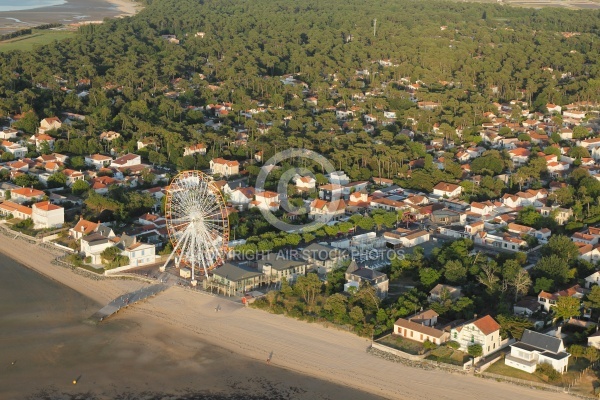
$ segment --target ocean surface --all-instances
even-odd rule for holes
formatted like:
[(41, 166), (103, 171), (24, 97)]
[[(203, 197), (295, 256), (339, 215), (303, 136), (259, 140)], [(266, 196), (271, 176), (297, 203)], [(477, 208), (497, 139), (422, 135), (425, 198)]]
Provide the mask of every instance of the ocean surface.
[(58, 5), (65, 4), (67, 0), (0, 0), (0, 12), (11, 11), (25, 10), (38, 8)]

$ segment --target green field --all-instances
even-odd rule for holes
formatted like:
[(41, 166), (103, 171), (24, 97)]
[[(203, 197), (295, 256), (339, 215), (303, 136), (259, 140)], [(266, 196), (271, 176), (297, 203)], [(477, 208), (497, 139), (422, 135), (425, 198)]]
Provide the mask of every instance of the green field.
[(60, 30), (34, 30), (32, 34), (19, 37), (5, 41), (0, 42), (0, 52), (5, 52), (13, 50), (30, 50), (39, 45), (43, 45), (51, 43), (56, 40), (61, 40), (70, 37), (75, 33), (74, 31)]

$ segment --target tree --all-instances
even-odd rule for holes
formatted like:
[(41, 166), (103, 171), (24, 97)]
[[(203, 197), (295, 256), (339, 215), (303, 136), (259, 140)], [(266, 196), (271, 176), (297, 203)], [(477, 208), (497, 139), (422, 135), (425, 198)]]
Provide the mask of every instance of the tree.
[(441, 274), (436, 270), (427, 266), (426, 268), (422, 268), (419, 272), (420, 281), (422, 285), (426, 288), (430, 288), (440, 280)]
[(532, 283), (531, 279), (528, 272), (524, 269), (520, 269), (519, 271), (509, 283), (513, 288), (515, 292), (515, 303), (519, 295), (523, 295), (527, 294)]
[(533, 328), (533, 323), (526, 318), (515, 316), (498, 315), (496, 318), (501, 327), (501, 335), (504, 337), (510, 337), (515, 339), (520, 340), (523, 334), (524, 330)]
[(482, 356), (483, 352), (483, 348), (482, 347), (480, 344), (473, 344), (469, 346), (468, 347), (468, 354), (473, 357), (478, 357)]
[(560, 319), (567, 320), (573, 317), (580, 315), (580, 303), (579, 299), (573, 297), (565, 296), (560, 296), (557, 301), (555, 307), (553, 307), (555, 318)]
[(69, 159), (69, 163), (71, 167), (72, 168), (77, 170), (81, 169), (85, 167), (85, 161), (84, 157), (80, 156), (75, 156), (70, 158)]
[(364, 322), (365, 318), (365, 316), (363, 310), (358, 306), (354, 306), (350, 311), (349, 316), (351, 321), (353, 325), (357, 325)]
[(493, 292), (496, 288), (496, 283), (500, 280), (496, 274), (498, 272), (498, 268), (497, 264), (493, 261), (489, 261), (481, 267), (481, 273), (477, 276), (477, 280), (482, 284), (487, 287), (490, 292)]
[(50, 188), (55, 188), (64, 187), (66, 186), (67, 178), (63, 173), (59, 172), (56, 172), (47, 178), (47, 186)]
[(85, 192), (89, 189), (89, 184), (84, 180), (76, 180), (71, 186), (71, 190), (73, 194), (78, 195), (79, 195)]
[(572, 240), (568, 236), (562, 235), (552, 235), (552, 236), (546, 245), (542, 249), (542, 253), (546, 255), (555, 255), (564, 260), (568, 263), (569, 262), (576, 259), (579, 254), (578, 248)]
[(322, 283), (319, 279), (318, 274), (310, 273), (305, 276), (299, 276), (295, 284), (294, 288), (303, 298), (306, 304), (310, 307), (314, 304), (317, 294), (321, 291)]
[(448, 282), (454, 283), (458, 283), (462, 282), (466, 279), (467, 273), (467, 269), (460, 261), (456, 260), (448, 261), (444, 267), (444, 276)]
[(548, 292), (552, 290), (554, 286), (555, 285), (554, 280), (548, 278), (542, 277), (535, 279), (534, 292), (536, 293), (540, 293), (538, 292), (544, 291)]
[(568, 265), (564, 260), (555, 254), (551, 254), (553, 255), (541, 257), (534, 267), (535, 274), (550, 279), (559, 284), (563, 284), (573, 277)]
[(324, 304), (323, 309), (331, 313), (334, 322), (338, 323), (342, 323), (346, 321), (347, 315), (347, 305), (348, 301), (346, 296), (340, 293), (336, 293), (328, 297)]
[(582, 345), (574, 344), (568, 347), (568, 351), (576, 360), (580, 357), (584, 356), (585, 352), (585, 348)]
[(1, 161), (4, 162), (9, 162), (14, 160), (14, 155), (11, 153), (7, 151), (3, 153), (2, 152)]
[(591, 289), (591, 291), (587, 294), (586, 298), (588, 306), (591, 308), (596, 309), (600, 309), (600, 286), (596, 285), (594, 285)]

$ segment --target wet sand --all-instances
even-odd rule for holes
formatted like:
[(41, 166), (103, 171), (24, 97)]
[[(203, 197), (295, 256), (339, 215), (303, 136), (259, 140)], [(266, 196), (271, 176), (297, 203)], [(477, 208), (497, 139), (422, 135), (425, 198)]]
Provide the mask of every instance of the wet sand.
[[(178, 393), (210, 391), (238, 396), (241, 390), (250, 390), (243, 397), (271, 398), (269, 393), (278, 393), (275, 398), (309, 399), (318, 398), (348, 398), (367, 399), (376, 395), (393, 399), (452, 400), (462, 398), (525, 399), (540, 400), (569, 399), (567, 394), (542, 391), (438, 370), (423, 370), (384, 360), (366, 353), (370, 341), (347, 332), (243, 307), (238, 303), (173, 286), (155, 298), (133, 305), (96, 327), (84, 325), (79, 321), (88, 314), (68, 307), (64, 317), (61, 303), (46, 311), (49, 316), (35, 328), (27, 328), (33, 321), (33, 311), (24, 311), (28, 317), (15, 322), (11, 336), (2, 335), (4, 317), (0, 314), (0, 349), (10, 349), (6, 356), (0, 354), (0, 389), (12, 393), (9, 397), (0, 394), (0, 398), (23, 398), (22, 394), (54, 387), (61, 393), (91, 393), (88, 398), (116, 398), (118, 393), (133, 392), (138, 399), (144, 391)], [(90, 300), (80, 300), (83, 307), (95, 304), (99, 307), (126, 291), (131, 291), (148, 284), (130, 280), (94, 280), (74, 273), (69, 269), (49, 264), (53, 257), (47, 250), (21, 241), (0, 237), (3, 242), (12, 241), (1, 250), (13, 259), (76, 290)], [(10, 362), (16, 357), (25, 360), (13, 370)], [(11, 281), (0, 277), (0, 291)], [(81, 381), (74, 387), (70, 382), (81, 375)], [(2, 313), (14, 314), (14, 304)], [(273, 361), (267, 366), (266, 359), (271, 353)], [(31, 349), (32, 342), (40, 342), (39, 347)], [(222, 307), (220, 312), (213, 311), (218, 304)], [(55, 325), (61, 318), (68, 318), (61, 324)], [(20, 287), (16, 292), (27, 297)], [(38, 360), (28, 366), (28, 359)]]
[(139, 11), (140, 7), (134, 1), (124, 0), (68, 0), (65, 4), (54, 6), (25, 10), (0, 12), (0, 34), (8, 33), (13, 31), (50, 23), (61, 23), (66, 25), (79, 22), (88, 21), (101, 21), (105, 18), (133, 15)]
[[(339, 397), (361, 399), (378, 398), (373, 396), (259, 362), (212, 345), (193, 333), (183, 332), (163, 324), (146, 323), (147, 319), (124, 313), (98, 326), (81, 323), (101, 305), (69, 288), (22, 266), (0, 254), (0, 399), (30, 398), (67, 399), (85, 393), (85, 399), (114, 399), (120, 397), (131, 399), (159, 399), (167, 395), (199, 399), (210, 398), (234, 399), (241, 398), (273, 399), (282, 398), (307, 399), (333, 399)], [(71, 382), (78, 379), (77, 385)]]

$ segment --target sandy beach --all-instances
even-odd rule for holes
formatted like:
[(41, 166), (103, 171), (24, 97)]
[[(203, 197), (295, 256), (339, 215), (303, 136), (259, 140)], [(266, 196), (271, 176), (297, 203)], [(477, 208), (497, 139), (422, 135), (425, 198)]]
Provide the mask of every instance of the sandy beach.
[[(0, 379), (8, 378), (0, 387), (12, 398), (26, 390), (57, 390), (63, 393), (92, 393), (99, 398), (115, 398), (115, 393), (130, 392), (182, 391), (206, 390), (216, 393), (229, 394), (248, 389), (259, 398), (269, 398), (267, 393), (286, 393), (293, 398), (366, 398), (378, 396), (395, 399), (449, 399), (490, 397), (496, 399), (569, 399), (567, 394), (547, 392), (458, 374), (412, 368), (375, 357), (366, 352), (369, 341), (349, 333), (248, 308), (230, 301), (174, 287), (147, 301), (131, 306), (98, 326), (91, 326), (81, 323), (94, 306), (100, 306), (122, 293), (137, 289), (147, 283), (128, 280), (93, 280), (74, 273), (68, 269), (48, 264), (52, 258), (45, 249), (16, 240), (14, 245), (4, 247), (6, 255), (77, 291), (73, 296), (80, 297), (81, 307), (63, 309), (67, 301), (57, 303), (53, 310), (59, 325), (37, 340), (49, 344), (43, 356), (28, 347), (35, 329), (27, 329), (28, 324), (34, 324), (33, 314), (21, 317), (19, 313), (12, 312), (9, 325), (18, 322), (23, 325), (13, 328), (8, 340), (16, 341), (9, 348), (0, 334), (0, 348), (11, 349), (1, 356), (0, 370), (6, 371)], [(19, 369), (6, 366), (12, 358), (27, 358), (27, 354), (36, 360), (19, 362)], [(75, 387), (69, 382), (80, 374), (81, 379)], [(31, 382), (31, 376), (44, 377), (42, 382)], [(269, 365), (264, 361), (271, 353), (273, 358)], [(214, 310), (218, 304), (222, 308), (218, 314)], [(0, 314), (0, 322), (7, 319)]]
[(61, 23), (66, 25), (86, 21), (101, 21), (105, 18), (111, 18), (135, 15), (142, 8), (139, 4), (132, 0), (68, 0), (65, 4), (54, 6), (25, 10), (0, 12), (0, 34), (50, 23)]

